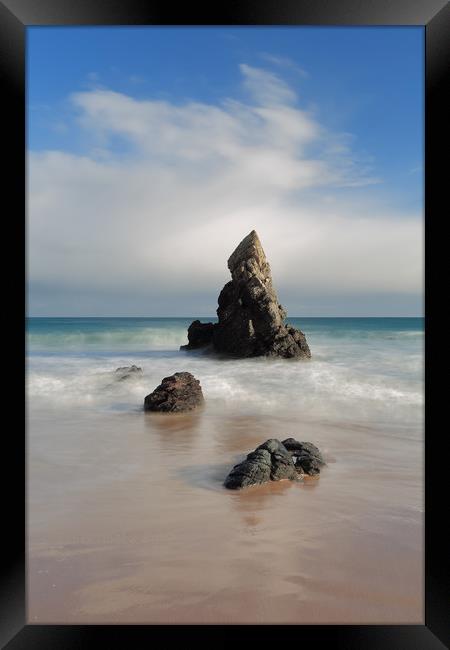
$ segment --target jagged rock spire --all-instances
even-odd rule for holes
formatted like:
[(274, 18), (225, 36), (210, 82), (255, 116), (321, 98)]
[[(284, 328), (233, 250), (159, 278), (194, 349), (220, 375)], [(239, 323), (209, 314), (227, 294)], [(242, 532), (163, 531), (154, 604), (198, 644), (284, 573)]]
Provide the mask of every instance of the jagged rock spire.
[(232, 279), (224, 287), (219, 295), (217, 314), (220, 322), (203, 324), (195, 320), (188, 329), (189, 344), (184, 349), (206, 347), (226, 355), (241, 357), (260, 356), (296, 357), (310, 358), (311, 354), (304, 334), (294, 328), (284, 324), (286, 312), (279, 303), (273, 286), (270, 267), (256, 231), (252, 230), (240, 243), (228, 259), (228, 265)]

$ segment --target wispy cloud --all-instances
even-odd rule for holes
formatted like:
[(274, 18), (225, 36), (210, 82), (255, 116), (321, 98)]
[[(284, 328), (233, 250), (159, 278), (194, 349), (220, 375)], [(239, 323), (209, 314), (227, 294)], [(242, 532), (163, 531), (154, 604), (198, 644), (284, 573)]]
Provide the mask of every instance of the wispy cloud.
[(265, 105), (278, 105), (293, 104), (297, 98), (296, 93), (278, 76), (264, 69), (253, 67), (243, 63), (239, 66), (244, 79), (244, 86), (255, 100)]
[[(136, 304), (157, 305), (160, 296), (191, 296), (181, 311), (195, 313), (205, 294), (214, 295), (227, 278), (226, 258), (242, 236), (256, 227), (270, 258), (281, 301), (285, 290), (298, 305), (303, 294), (317, 292), (317, 299), (332, 292), (420, 292), (422, 284), (422, 216), (415, 214), (378, 213), (368, 194), (364, 210), (356, 209), (350, 188), (369, 185), (377, 180), (352, 149), (352, 138), (344, 134), (332, 134), (313, 115), (299, 107), (295, 93), (278, 75), (242, 63), (243, 84), (250, 96), (246, 102), (228, 98), (218, 105), (195, 102), (179, 105), (166, 100), (141, 100), (103, 88), (72, 94), (71, 101), (78, 112), (79, 126), (90, 136), (91, 148), (83, 156), (61, 151), (30, 152), (29, 217), (29, 276), (32, 286), (46, 287), (48, 292), (97, 292), (99, 302), (111, 294), (128, 304), (133, 296)], [(116, 149), (117, 137), (128, 143), (125, 149)], [(332, 191), (338, 192), (334, 199), (324, 200)], [(296, 312), (295, 304), (286, 305)]]
[(290, 58), (285, 56), (276, 55), (269, 53), (265, 52), (261, 52), (260, 55), (261, 59), (262, 59), (270, 64), (283, 68), (294, 71), (306, 79), (309, 76), (307, 71), (302, 67)]

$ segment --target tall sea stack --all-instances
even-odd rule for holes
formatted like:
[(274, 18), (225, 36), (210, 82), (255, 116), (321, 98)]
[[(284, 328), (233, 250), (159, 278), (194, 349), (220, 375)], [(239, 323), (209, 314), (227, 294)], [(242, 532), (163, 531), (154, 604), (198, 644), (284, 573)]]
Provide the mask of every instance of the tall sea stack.
[(204, 348), (225, 355), (239, 358), (261, 356), (292, 358), (310, 358), (311, 354), (304, 333), (284, 323), (287, 313), (279, 303), (273, 286), (270, 267), (257, 234), (254, 230), (244, 238), (229, 258), (228, 265), (232, 278), (223, 288), (218, 299), (218, 323), (202, 323), (197, 320), (190, 325), (188, 331), (188, 344), (180, 349), (189, 350)]

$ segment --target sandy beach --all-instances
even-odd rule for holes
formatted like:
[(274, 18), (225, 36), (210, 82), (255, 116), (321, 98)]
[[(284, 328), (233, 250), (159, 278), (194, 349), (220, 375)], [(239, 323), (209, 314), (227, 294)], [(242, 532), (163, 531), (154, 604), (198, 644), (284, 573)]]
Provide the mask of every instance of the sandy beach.
[[(199, 414), (166, 416), (146, 413), (83, 414), (55, 417), (55, 413), (31, 413), (28, 441), (28, 621), (32, 623), (423, 623), (423, 478), (422, 445), (399, 428), (393, 431), (296, 421), (288, 417), (248, 417), (202, 410)], [(222, 480), (233, 464), (265, 438), (292, 434), (318, 443), (329, 463), (318, 480), (311, 479), (296, 484), (286, 481), (235, 492), (223, 490)]]

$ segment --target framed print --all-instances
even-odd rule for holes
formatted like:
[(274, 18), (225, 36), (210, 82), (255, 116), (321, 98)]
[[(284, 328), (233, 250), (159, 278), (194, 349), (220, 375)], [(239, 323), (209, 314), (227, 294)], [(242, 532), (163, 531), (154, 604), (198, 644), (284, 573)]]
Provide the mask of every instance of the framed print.
[[(1, 3), (0, 40), (8, 175), (4, 188), (16, 234), (25, 288), (25, 331), (19, 305), (16, 335), (25, 337), (25, 435), (5, 436), (10, 474), (7, 485), (7, 544), (2, 581), (2, 643), (11, 650), (32, 647), (69, 648), (142, 644), (158, 634), (227, 639), (256, 634), (300, 636), (300, 643), (320, 641), (344, 648), (443, 648), (448, 641), (448, 559), (441, 530), (446, 467), (429, 407), (431, 294), (428, 282), (430, 222), (442, 213), (445, 168), (434, 160), (447, 114), (444, 79), (448, 70), (449, 8), (445, 2), (315, 3), (275, 4), (180, 11), (139, 3), (8, 2)], [(11, 285), (11, 305), (19, 292)]]

